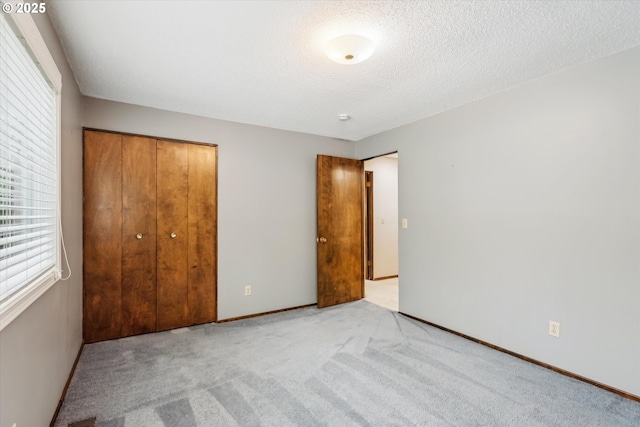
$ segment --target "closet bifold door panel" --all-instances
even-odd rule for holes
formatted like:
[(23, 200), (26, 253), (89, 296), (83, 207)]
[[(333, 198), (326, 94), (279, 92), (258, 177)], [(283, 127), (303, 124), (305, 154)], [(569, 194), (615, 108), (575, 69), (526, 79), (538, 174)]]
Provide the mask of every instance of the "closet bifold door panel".
[(83, 258), (83, 332), (85, 342), (92, 342), (216, 321), (217, 314), (217, 147), (177, 141), (160, 140), (156, 138), (85, 129), (84, 140), (83, 189), (84, 193)]
[(156, 140), (151, 138), (124, 135), (123, 139), (122, 160), (122, 204), (123, 208), (122, 235), (123, 254), (122, 259), (122, 336), (151, 332), (156, 330)]
[(217, 317), (216, 283), (217, 271), (216, 245), (217, 239), (217, 196), (216, 147), (190, 144), (189, 149), (188, 211), (188, 245), (189, 287), (188, 291), (189, 323), (196, 324), (214, 321)]
[(122, 265), (122, 241), (121, 237), (122, 223), (122, 135), (85, 131), (84, 142), (83, 208), (84, 212), (83, 229), (83, 306), (84, 310), (83, 321), (83, 333), (86, 343), (120, 337), (122, 326), (121, 287)]
[(187, 144), (158, 141), (157, 146), (157, 180), (158, 186), (157, 201), (158, 234), (157, 257), (157, 313), (158, 319), (157, 326), (158, 330), (172, 329), (188, 325), (188, 223), (188, 167), (189, 161)]

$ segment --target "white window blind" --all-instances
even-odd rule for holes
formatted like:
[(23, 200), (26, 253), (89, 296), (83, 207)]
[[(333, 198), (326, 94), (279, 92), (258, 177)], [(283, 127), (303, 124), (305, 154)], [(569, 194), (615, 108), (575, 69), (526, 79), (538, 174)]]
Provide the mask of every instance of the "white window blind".
[[(0, 18), (0, 302), (4, 303), (28, 287), (54, 281), (59, 268), (58, 209), (58, 104), (57, 91), (40, 64), (26, 37), (15, 22), (10, 20), (7, 14), (1, 13)], [(38, 33), (37, 41), (43, 42)], [(31, 22), (31, 31), (36, 26)]]

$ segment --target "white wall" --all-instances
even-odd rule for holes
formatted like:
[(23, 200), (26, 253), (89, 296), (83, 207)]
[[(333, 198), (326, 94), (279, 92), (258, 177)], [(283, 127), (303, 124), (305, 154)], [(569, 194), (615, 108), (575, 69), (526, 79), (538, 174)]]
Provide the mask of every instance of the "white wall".
[[(407, 313), (640, 396), (640, 52), (640, 47), (546, 77), (491, 97), (355, 143), (357, 157), (362, 158), (399, 150), (399, 215), (409, 219), (409, 228), (400, 232), (400, 311)], [(549, 319), (561, 322), (561, 336), (558, 340), (547, 334)]]
[(31, 306), (0, 332), (0, 427), (10, 427), (15, 423), (20, 427), (49, 425), (81, 344), (82, 288), (82, 185), (80, 164), (82, 156), (81, 135), (81, 96), (72, 74), (60, 47), (58, 40), (46, 15), (32, 15), (57, 64), (63, 79), (62, 108), (62, 222), (71, 266), (74, 271), (72, 278), (64, 283), (60, 281), (51, 288)]
[(398, 169), (398, 158), (379, 157), (365, 161), (364, 169), (373, 172), (373, 202), (374, 258), (373, 262), (374, 272), (374, 278), (380, 278), (398, 275)]
[[(85, 98), (84, 126), (94, 128), (112, 130), (217, 144), (219, 153), (218, 244), (218, 320), (314, 303), (317, 301), (316, 280), (316, 153), (353, 158), (353, 144), (334, 139), (229, 122), (90, 98)], [(252, 285), (252, 296), (244, 297), (244, 285)]]

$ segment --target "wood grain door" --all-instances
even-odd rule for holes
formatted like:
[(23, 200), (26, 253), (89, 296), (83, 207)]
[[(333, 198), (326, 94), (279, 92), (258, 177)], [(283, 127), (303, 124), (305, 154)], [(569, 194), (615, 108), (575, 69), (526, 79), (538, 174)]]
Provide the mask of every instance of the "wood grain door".
[(151, 332), (156, 330), (156, 159), (156, 140), (152, 138), (124, 135), (122, 149), (122, 207), (123, 211), (122, 232), (122, 336)]
[(197, 324), (217, 321), (217, 288), (216, 284), (217, 268), (217, 147), (204, 145), (188, 144), (189, 157), (188, 180), (188, 298), (189, 324)]
[(118, 134), (89, 131), (84, 131), (83, 188), (83, 333), (85, 342), (93, 342), (120, 337), (122, 325), (121, 283), (122, 275), (122, 171), (121, 167), (122, 155), (122, 136)]
[(83, 232), (84, 254), (83, 326), (85, 342), (91, 342), (215, 321), (217, 316), (217, 147), (160, 140), (150, 137), (120, 134), (112, 132), (84, 130), (84, 226)]
[(188, 144), (157, 140), (157, 330), (165, 330), (189, 325), (188, 292), (188, 171), (189, 159)]
[(319, 308), (357, 300), (364, 297), (363, 217), (363, 162), (358, 160), (318, 155), (317, 160), (317, 230), (318, 234), (317, 249), (317, 294)]

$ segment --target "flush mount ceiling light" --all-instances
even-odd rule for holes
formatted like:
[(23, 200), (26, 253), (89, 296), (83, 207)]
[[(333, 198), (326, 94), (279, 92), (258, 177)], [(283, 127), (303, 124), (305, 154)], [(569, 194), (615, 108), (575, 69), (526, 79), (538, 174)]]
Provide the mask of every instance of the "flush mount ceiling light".
[(373, 54), (375, 47), (371, 40), (363, 36), (352, 34), (337, 37), (328, 42), (325, 52), (329, 58), (338, 63), (343, 64), (357, 64), (367, 59)]
[(350, 119), (350, 116), (347, 114), (340, 114), (338, 117), (339, 120), (342, 121), (346, 121)]

